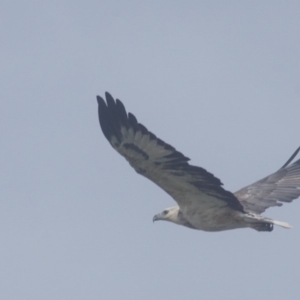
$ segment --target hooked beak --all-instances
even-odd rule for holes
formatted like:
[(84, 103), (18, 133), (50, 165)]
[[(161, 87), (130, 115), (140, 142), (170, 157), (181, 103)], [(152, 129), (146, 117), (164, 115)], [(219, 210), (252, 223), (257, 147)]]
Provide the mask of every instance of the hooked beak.
[(160, 220), (159, 215), (160, 214), (158, 214), (154, 216), (153, 219), (153, 223), (158, 220)]

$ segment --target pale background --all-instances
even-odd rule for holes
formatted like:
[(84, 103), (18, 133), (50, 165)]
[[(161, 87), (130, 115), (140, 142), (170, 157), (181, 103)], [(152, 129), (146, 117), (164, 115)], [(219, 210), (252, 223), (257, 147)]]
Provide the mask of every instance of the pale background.
[(97, 1), (0, 1), (1, 108), (0, 113), (1, 142), (0, 161), (0, 298), (4, 300), (93, 299), (213, 299), (300, 300), (300, 201), (268, 210), (265, 215), (289, 222), (295, 227), (291, 230), (277, 228), (271, 233), (261, 233), (248, 229), (216, 233), (196, 231), (164, 222), (152, 223), (153, 215), (174, 204), (172, 199), (153, 184), (135, 173), (121, 156), (113, 151), (100, 130), (98, 122), (96, 96), (108, 91), (123, 101), (125, 105), (147, 128), (192, 159), (193, 164), (204, 167), (222, 180), (228, 190), (234, 191), (277, 170), (300, 144), (299, 120), (300, 110), (300, 1)]

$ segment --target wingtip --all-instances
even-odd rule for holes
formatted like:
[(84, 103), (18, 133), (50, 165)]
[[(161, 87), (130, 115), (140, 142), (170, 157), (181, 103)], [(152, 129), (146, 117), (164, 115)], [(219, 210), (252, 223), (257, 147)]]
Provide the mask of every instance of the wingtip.
[[(105, 94), (106, 101), (107, 99), (112, 100), (114, 101), (113, 97), (112, 96), (109, 92), (106, 91)], [(100, 100), (101, 102), (104, 101), (105, 103), (105, 101), (101, 96), (98, 95), (96, 96), (98, 104)]]
[(102, 97), (98, 95), (97, 94), (96, 98), (99, 105), (105, 103), (104, 99)]
[(289, 166), (289, 165), (294, 159), (298, 154), (300, 151), (300, 145), (288, 160), (279, 170), (283, 169), (288, 166)]
[[(111, 101), (115, 102), (118, 106), (122, 106), (124, 109), (125, 111), (125, 108), (122, 102), (118, 99), (114, 100), (114, 99), (110, 93), (106, 91), (105, 93), (105, 97), (106, 101), (111, 102)], [(104, 102), (106, 105), (105, 99), (98, 95), (95, 97), (97, 98), (97, 102), (100, 103)]]
[(111, 94), (109, 92), (105, 92), (105, 96), (107, 103), (111, 102), (115, 103), (115, 101)]
[(115, 105), (115, 101), (114, 99), (109, 92), (106, 91), (105, 94), (105, 99), (98, 95), (96, 96), (98, 104), (99, 104), (99, 107), (110, 107), (108, 106), (113, 107)]

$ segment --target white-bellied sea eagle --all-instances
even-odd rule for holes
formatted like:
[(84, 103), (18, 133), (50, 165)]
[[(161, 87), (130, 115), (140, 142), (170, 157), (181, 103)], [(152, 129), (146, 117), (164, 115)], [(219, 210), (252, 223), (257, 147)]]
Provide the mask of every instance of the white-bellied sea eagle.
[(292, 227), (287, 223), (267, 218), (260, 215), (268, 208), (274, 206), (281, 206), (283, 202), (290, 202), (300, 196), (300, 159), (290, 164), (299, 151), (300, 146), (285, 165), (276, 172), (234, 193), (229, 192), (222, 187), (221, 181), (212, 174), (200, 167), (188, 164), (189, 159), (170, 145), (158, 138), (144, 126), (138, 122), (134, 115), (126, 112), (124, 105), (120, 100), (114, 100), (110, 93), (105, 93), (106, 101), (97, 95), (100, 126), (105, 136), (113, 148), (126, 159), (136, 172), (146, 177), (163, 189), (176, 201), (178, 205), (164, 210), (153, 217), (153, 221), (162, 220), (168, 221), (191, 228), (206, 231), (219, 231), (240, 228), (252, 228), (258, 231), (273, 231), (273, 224), (288, 228)]

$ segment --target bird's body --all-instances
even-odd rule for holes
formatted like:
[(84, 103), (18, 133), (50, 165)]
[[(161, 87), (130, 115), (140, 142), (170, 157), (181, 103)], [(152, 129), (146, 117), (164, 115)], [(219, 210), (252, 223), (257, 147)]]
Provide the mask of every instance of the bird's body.
[[(243, 218), (243, 213), (234, 210), (227, 206), (221, 207), (212, 207), (211, 209), (202, 211), (197, 208), (193, 209), (192, 207), (185, 210), (184, 207), (182, 210), (179, 206), (175, 206), (166, 210), (170, 213), (168, 213), (168, 221), (191, 228), (206, 231), (219, 231), (239, 228), (246, 227)], [(163, 220), (164, 216), (159, 214), (159, 216), (155, 215), (154, 220)]]
[(220, 180), (201, 167), (193, 166), (188, 163), (189, 159), (173, 147), (158, 138), (137, 121), (133, 114), (127, 113), (123, 104), (117, 98), (116, 102), (110, 94), (106, 93), (106, 101), (98, 96), (98, 108), (100, 125), (105, 136), (115, 150), (121, 154), (137, 172), (152, 181), (164, 190), (177, 202), (178, 206), (169, 208), (154, 216), (153, 220), (164, 220), (195, 229), (207, 231), (218, 231), (249, 227), (261, 231), (272, 231), (274, 224), (287, 228), (291, 227), (287, 223), (266, 218), (260, 215), (266, 209), (272, 206), (281, 206), (283, 202), (290, 202), (300, 196), (300, 160), (289, 165), (290, 159), (285, 166), (273, 174), (259, 181), (240, 190), (234, 194), (224, 189)]

